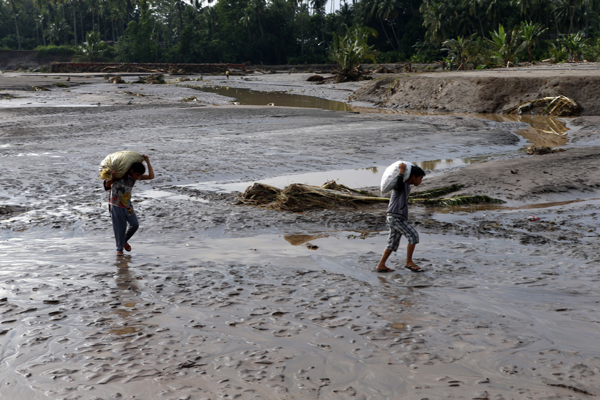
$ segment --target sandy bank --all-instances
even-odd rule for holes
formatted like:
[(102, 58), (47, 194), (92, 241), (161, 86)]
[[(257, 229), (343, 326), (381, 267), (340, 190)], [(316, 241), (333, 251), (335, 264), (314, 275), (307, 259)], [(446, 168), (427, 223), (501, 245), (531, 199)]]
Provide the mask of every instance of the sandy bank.
[(486, 71), (462, 71), (416, 74), (403, 74), (383, 77), (365, 85), (351, 96), (349, 100), (375, 103), (379, 107), (407, 110), (423, 110), (439, 112), (498, 113), (509, 107), (531, 100), (548, 96), (564, 95), (577, 101), (583, 108), (582, 115), (600, 115), (600, 71), (596, 63), (571, 65), (539, 66), (528, 68), (506, 69), (497, 69)]
[(538, 201), (542, 196), (545, 201), (564, 199), (567, 194), (570, 198), (592, 197), (597, 196), (600, 189), (600, 175), (595, 173), (600, 167), (600, 147), (572, 148), (564, 152), (544, 155), (536, 155), (515, 159), (507, 159), (476, 164), (468, 166), (460, 170), (426, 179), (419, 190), (432, 189), (459, 183), (464, 186), (462, 190), (452, 195), (486, 195), (497, 198), (525, 202)]

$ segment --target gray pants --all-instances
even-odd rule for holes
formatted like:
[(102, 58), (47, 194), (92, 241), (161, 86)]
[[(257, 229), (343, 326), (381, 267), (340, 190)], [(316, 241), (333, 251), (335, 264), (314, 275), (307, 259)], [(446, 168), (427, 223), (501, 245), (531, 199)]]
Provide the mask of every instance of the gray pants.
[[(139, 227), (139, 223), (136, 215), (133, 211), (133, 208), (129, 209), (113, 206), (111, 206), (111, 215), (117, 250), (118, 252), (122, 252), (125, 244), (132, 237)], [(129, 223), (129, 229), (127, 226)]]

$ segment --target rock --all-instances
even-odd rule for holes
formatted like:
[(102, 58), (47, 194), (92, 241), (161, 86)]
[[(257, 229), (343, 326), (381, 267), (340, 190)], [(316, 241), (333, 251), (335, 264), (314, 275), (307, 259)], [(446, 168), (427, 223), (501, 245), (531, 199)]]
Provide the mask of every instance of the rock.
[(319, 75), (312, 75), (306, 80), (309, 82), (320, 82), (324, 81), (325, 78), (323, 76)]

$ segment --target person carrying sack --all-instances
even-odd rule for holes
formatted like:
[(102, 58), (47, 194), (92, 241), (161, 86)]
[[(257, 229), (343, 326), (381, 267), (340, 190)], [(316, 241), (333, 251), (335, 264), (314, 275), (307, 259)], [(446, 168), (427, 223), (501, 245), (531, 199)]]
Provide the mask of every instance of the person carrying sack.
[(141, 180), (149, 180), (154, 179), (154, 173), (148, 155), (141, 155), (148, 166), (148, 174), (145, 176), (146, 168), (141, 162), (136, 162), (132, 163), (128, 171), (121, 178), (117, 178), (117, 174), (115, 170), (111, 170), (111, 179), (103, 181), (105, 191), (110, 191), (109, 200), (109, 206), (115, 238), (117, 250), (116, 256), (124, 256), (123, 250), (131, 251), (131, 247), (128, 242), (140, 226), (131, 201), (131, 193), (136, 181)]
[(404, 235), (408, 239), (407, 252), (405, 267), (413, 272), (421, 272), (423, 271), (412, 259), (413, 254), (416, 246), (419, 242), (419, 237), (418, 233), (412, 225), (408, 223), (408, 198), (410, 191), (410, 185), (419, 186), (426, 173), (419, 167), (413, 164), (410, 170), (410, 175), (405, 182), (404, 175), (408, 166), (402, 161), (398, 166), (399, 174), (392, 192), (388, 206), (386, 219), (390, 227), (390, 231), (387, 246), (376, 268), (377, 272), (383, 273), (395, 271), (386, 266), (386, 262), (392, 252), (396, 252), (399, 246), (401, 236)]

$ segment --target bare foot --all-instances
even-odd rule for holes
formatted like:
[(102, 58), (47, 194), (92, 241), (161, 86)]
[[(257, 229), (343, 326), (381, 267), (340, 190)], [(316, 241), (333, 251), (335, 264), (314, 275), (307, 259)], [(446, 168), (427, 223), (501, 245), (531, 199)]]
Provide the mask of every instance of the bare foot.
[(125, 248), (123, 249), (129, 252), (131, 252), (131, 250), (132, 250), (130, 245), (127, 243), (125, 243), (123, 247)]

